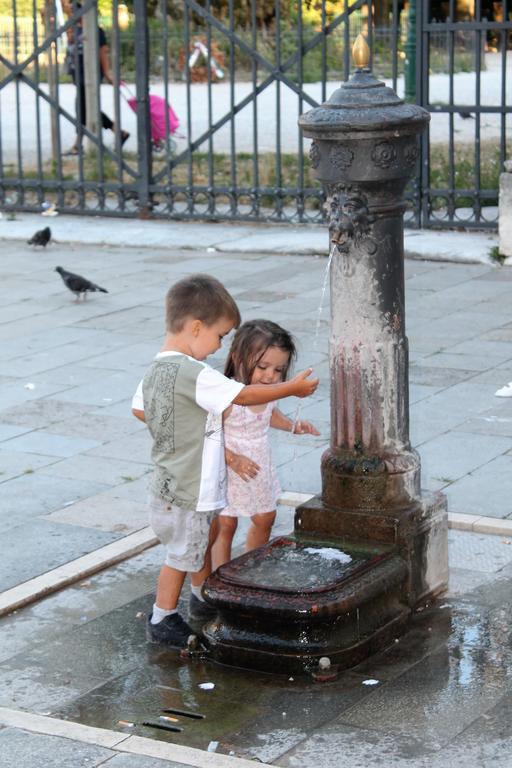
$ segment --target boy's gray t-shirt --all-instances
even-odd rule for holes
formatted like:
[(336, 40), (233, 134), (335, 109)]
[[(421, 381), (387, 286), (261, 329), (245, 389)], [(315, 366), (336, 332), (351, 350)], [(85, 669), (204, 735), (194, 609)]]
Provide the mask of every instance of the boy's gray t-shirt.
[(186, 509), (205, 511), (220, 509), (226, 506), (226, 475), (222, 421), (222, 414), (245, 385), (226, 377), (203, 362), (177, 352), (163, 352), (158, 355), (144, 377), (132, 403), (133, 407), (144, 411), (146, 423), (153, 439), (152, 457), (155, 467), (150, 483), (150, 492), (154, 495)]

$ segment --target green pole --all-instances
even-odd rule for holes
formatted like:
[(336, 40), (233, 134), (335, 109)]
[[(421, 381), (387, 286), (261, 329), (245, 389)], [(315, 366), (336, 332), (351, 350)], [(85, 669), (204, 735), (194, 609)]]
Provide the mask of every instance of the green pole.
[(405, 45), (405, 51), (406, 55), (405, 62), (405, 100), (409, 102), (416, 102), (416, 0), (409, 0), (407, 37)]

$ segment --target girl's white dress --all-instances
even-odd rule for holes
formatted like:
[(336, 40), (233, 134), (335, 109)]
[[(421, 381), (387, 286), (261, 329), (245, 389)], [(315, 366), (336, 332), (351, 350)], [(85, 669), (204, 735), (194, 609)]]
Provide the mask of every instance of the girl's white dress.
[(245, 481), (228, 466), (227, 491), (228, 505), (220, 514), (230, 516), (248, 516), (275, 511), (280, 489), (276, 471), (272, 463), (269, 436), (270, 420), (275, 403), (267, 403), (263, 411), (255, 412), (248, 406), (233, 405), (229, 416), (225, 418), (224, 425), (225, 444), (228, 449), (251, 459), (259, 465), (260, 468), (256, 478)]

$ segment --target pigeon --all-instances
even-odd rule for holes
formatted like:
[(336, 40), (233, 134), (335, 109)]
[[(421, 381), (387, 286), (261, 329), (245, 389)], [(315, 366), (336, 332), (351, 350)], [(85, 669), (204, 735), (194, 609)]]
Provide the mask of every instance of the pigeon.
[(99, 286), (93, 283), (87, 279), (77, 274), (70, 272), (59, 266), (58, 265), (55, 269), (61, 276), (64, 283), (69, 290), (75, 294), (77, 304), (80, 300), (80, 295), (83, 295), (85, 301), (87, 291), (88, 292), (93, 292), (98, 291), (108, 293), (106, 289)]
[(50, 242), (51, 238), (51, 232), (50, 227), (45, 227), (44, 229), (36, 231), (32, 237), (27, 241), (28, 244), (37, 246), (41, 246), (45, 247)]
[(463, 119), (470, 119), (470, 118), (474, 119), (474, 116), (470, 113), (472, 112), (465, 111), (461, 111), (457, 114)]

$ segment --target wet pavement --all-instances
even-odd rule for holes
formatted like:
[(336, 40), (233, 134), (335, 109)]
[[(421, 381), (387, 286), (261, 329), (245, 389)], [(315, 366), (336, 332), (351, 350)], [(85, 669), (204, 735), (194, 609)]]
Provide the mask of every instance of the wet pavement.
[[(365, 765), (420, 766), (510, 766), (512, 695), (512, 641), (510, 591), (512, 584), (512, 545), (497, 537), (450, 531), (451, 591), (435, 605), (416, 612), (409, 631), (386, 650), (327, 683), (316, 683), (306, 677), (273, 676), (218, 666), (205, 660), (185, 660), (176, 653), (145, 643), (145, 618), (151, 606), (153, 580), (160, 564), (160, 549), (156, 548), (1, 620), (0, 705), (178, 745), (207, 750), (211, 742), (218, 742), (217, 754), (233, 755), (285, 767), (334, 766), (343, 756), (343, 765), (353, 768)], [(158, 722), (163, 709), (176, 709), (205, 715), (199, 720), (176, 715), (181, 733), (169, 733), (142, 725), (146, 721)], [(19, 733), (0, 729), (0, 752), (4, 743), (20, 755)], [(100, 750), (86, 765), (99, 765), (107, 750)], [(201, 689), (202, 683), (214, 683), (210, 690)], [(284, 514), (282, 526), (291, 522)]]

